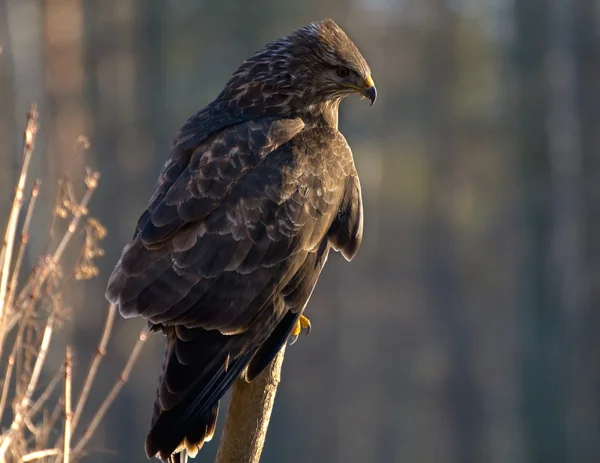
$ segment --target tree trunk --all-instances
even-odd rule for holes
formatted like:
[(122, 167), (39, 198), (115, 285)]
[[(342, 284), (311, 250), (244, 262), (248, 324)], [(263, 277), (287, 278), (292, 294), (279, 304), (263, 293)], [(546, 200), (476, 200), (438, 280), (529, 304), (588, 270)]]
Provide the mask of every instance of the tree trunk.
[(459, 280), (458, 253), (452, 214), (457, 156), (455, 150), (455, 119), (452, 113), (452, 91), (456, 81), (457, 69), (455, 36), (456, 32), (456, 16), (444, 0), (434, 1), (435, 11), (427, 48), (429, 67), (427, 71), (426, 96), (428, 150), (431, 166), (431, 179), (427, 196), (425, 226), (425, 276), (428, 305), (436, 321), (448, 359), (447, 374), (442, 383), (442, 396), (449, 420), (452, 424), (449, 430), (448, 442), (455, 455), (446, 460), (464, 463), (476, 463), (490, 459), (483, 452), (483, 435), (484, 429), (482, 397), (471, 367), (473, 359), (471, 336), (464, 317), (466, 312), (462, 306), (463, 293)]
[(549, 109), (549, 86), (547, 71), (547, 59), (549, 48), (549, 11), (547, 2), (538, 0), (524, 2), (515, 0), (516, 39), (514, 49), (514, 62), (517, 80), (515, 113), (516, 135), (520, 174), (520, 191), (521, 203), (520, 218), (522, 233), (521, 260), (519, 276), (520, 292), (522, 381), (521, 386), (521, 401), (527, 462), (555, 463), (566, 462), (564, 377), (565, 347), (564, 313), (559, 288), (556, 262), (553, 256), (555, 216), (554, 211), (555, 192), (550, 158), (546, 116)]

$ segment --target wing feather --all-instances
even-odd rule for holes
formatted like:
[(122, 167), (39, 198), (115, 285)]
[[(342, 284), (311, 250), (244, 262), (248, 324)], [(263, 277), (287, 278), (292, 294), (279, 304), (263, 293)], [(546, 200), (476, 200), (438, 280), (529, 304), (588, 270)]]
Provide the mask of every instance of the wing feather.
[(166, 167), (148, 209), (139, 220), (136, 234), (125, 250), (109, 281), (107, 296), (127, 316), (140, 316), (167, 332), (168, 344), (159, 387), (153, 426), (147, 439), (147, 455), (169, 455), (196, 426), (208, 426), (221, 396), (252, 360), (249, 376), (255, 377), (276, 354), (311, 295), (331, 247), (351, 255), (360, 243), (362, 224), (360, 194), (349, 180), (355, 173), (351, 152), (340, 133), (330, 128), (306, 129), (295, 119), (279, 120), (264, 119), (232, 126), (206, 139), (192, 151), (185, 167), (178, 159)]
[[(326, 235), (335, 247), (342, 249), (351, 239), (346, 236), (357, 228), (356, 198), (348, 186), (348, 180), (355, 171), (351, 155), (343, 137), (332, 129), (314, 129), (301, 131), (302, 124), (295, 120), (268, 120), (254, 121), (228, 128), (194, 150), (188, 165), (165, 193), (154, 196), (162, 200), (153, 202), (139, 226), (138, 234), (126, 249), (110, 280), (107, 294), (127, 316), (140, 315), (155, 324), (175, 324), (234, 332), (243, 331), (282, 284), (282, 277), (306, 258), (306, 253), (315, 252)], [(189, 210), (199, 211), (192, 219)]]
[(363, 209), (360, 182), (355, 171), (347, 179), (344, 194), (337, 217), (328, 233), (330, 242), (335, 251), (340, 251), (347, 260), (352, 260), (356, 254), (362, 242), (363, 228)]

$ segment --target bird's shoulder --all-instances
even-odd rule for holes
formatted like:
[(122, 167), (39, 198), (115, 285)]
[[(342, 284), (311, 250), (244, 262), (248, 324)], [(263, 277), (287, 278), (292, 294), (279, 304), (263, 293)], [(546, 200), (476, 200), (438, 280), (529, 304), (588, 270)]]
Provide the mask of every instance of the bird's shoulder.
[(356, 174), (353, 155), (352, 151), (345, 137), (337, 128), (325, 125), (316, 125), (312, 126), (307, 123), (303, 128), (289, 143), (284, 149), (288, 149), (296, 153), (297, 162), (300, 164), (304, 163), (318, 166), (325, 170), (324, 174), (334, 177), (337, 176), (345, 178)]
[(350, 146), (341, 132), (335, 128), (326, 126), (305, 129), (294, 140), (298, 145), (303, 147), (302, 152), (310, 153), (314, 160), (305, 170), (312, 176), (310, 183), (318, 188), (312, 188), (307, 195), (311, 203), (318, 203), (321, 199), (322, 191), (336, 191), (341, 195), (337, 213), (327, 233), (329, 242), (335, 251), (339, 251), (348, 260), (352, 260), (360, 247), (362, 241), (363, 227), (363, 211), (361, 187)]
[(351, 154), (351, 149), (344, 135), (335, 127), (323, 124), (313, 124), (305, 121), (302, 131), (298, 133), (298, 137), (295, 138), (296, 142), (306, 143), (304, 144), (314, 145), (319, 148), (326, 148), (328, 151), (333, 149), (344, 155)]
[(174, 143), (171, 153), (162, 170), (147, 209), (137, 222), (136, 235), (140, 234), (143, 242), (149, 246), (158, 246), (176, 231), (187, 223), (200, 221), (208, 215), (231, 191), (240, 179), (249, 171), (263, 162), (266, 157), (282, 145), (288, 142), (304, 128), (305, 124), (301, 118), (283, 118), (263, 117), (228, 126), (202, 139), (199, 143), (190, 145), (190, 137), (179, 138), (179, 143)]

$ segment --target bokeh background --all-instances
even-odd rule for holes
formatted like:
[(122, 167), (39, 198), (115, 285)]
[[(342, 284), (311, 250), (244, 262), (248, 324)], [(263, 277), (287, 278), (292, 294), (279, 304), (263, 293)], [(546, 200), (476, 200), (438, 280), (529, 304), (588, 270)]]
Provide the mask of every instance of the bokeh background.
[[(102, 172), (101, 184), (89, 208), (108, 230), (98, 278), (68, 288), (74, 319), (62, 332), (75, 347), (76, 387), (96, 346), (106, 311), (103, 288), (150, 195), (175, 131), (192, 114), (214, 98), (240, 62), (267, 43), (311, 21), (331, 16), (353, 37), (370, 64), (380, 97), (372, 108), (357, 98), (343, 102), (339, 125), (353, 149), (362, 182), (366, 216), (363, 248), (351, 264), (332, 256), (307, 309), (313, 331), (289, 349), (262, 462), (585, 463), (600, 462), (600, 6), (597, 0), (329, 0), (226, 2), (199, 0), (0, 0), (0, 216), (6, 218), (20, 161), (21, 134), (30, 102), (38, 101), (41, 126), (32, 170), (44, 183), (42, 212), (36, 217), (29, 265), (33, 264), (52, 210), (56, 180), (69, 165), (77, 173), (87, 164)], [(129, 380), (94, 440), (90, 462), (144, 461), (143, 440), (148, 427), (164, 342), (159, 335), (151, 337)], [(141, 320), (119, 320), (90, 402), (96, 407), (117, 376), (142, 325)], [(91, 147), (85, 155), (73, 155), (80, 134), (90, 137)], [(195, 461), (211, 462), (219, 442), (216, 438)]]

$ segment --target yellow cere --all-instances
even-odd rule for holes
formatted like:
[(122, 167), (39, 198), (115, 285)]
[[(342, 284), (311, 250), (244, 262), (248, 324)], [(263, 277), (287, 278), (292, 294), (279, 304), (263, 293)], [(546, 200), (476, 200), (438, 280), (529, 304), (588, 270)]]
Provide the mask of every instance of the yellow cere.
[(364, 86), (365, 84), (365, 88), (369, 88), (374, 86), (374, 82), (371, 76), (369, 76), (365, 79)]

